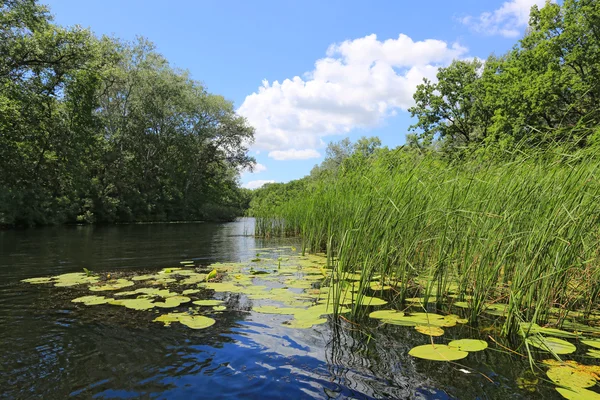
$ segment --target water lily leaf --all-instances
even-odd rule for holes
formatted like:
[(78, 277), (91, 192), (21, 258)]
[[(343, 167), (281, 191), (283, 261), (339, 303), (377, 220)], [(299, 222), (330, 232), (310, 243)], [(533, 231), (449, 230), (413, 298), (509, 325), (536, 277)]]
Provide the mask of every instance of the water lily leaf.
[(164, 302), (158, 302), (154, 303), (155, 307), (168, 308), (172, 308), (177, 307), (180, 305), (191, 301), (190, 297), (184, 296), (174, 296), (166, 298)]
[(583, 371), (579, 371), (569, 366), (563, 366), (551, 367), (547, 372), (547, 375), (551, 380), (559, 385), (571, 388), (586, 388), (596, 385), (596, 378), (590, 374)]
[(531, 393), (533, 393), (537, 390), (537, 386), (539, 382), (539, 378), (530, 370), (526, 370), (523, 375), (517, 378), (516, 382), (519, 389), (525, 390)]
[(222, 311), (226, 310), (226, 306), (213, 306), (212, 309), (216, 311)]
[(589, 350), (586, 354), (587, 356), (595, 358), (600, 358), (600, 350)]
[(222, 304), (224, 302), (220, 300), (215, 300), (209, 299), (207, 300), (198, 300), (193, 302), (193, 304), (201, 306), (217, 306)]
[(184, 315), (180, 317), (179, 316), (178, 320), (181, 324), (185, 325), (193, 329), (202, 329), (207, 328), (213, 325), (216, 321), (211, 318), (199, 315)]
[(453, 361), (462, 359), (468, 356), (468, 352), (462, 351), (456, 348), (445, 345), (430, 344), (413, 347), (409, 352), (411, 356), (428, 360), (441, 361)]
[(136, 281), (140, 281), (149, 280), (157, 278), (157, 275), (149, 274), (145, 275), (141, 275), (132, 277), (131, 280)]
[(21, 281), (21, 282), (33, 284), (41, 284), (52, 283), (53, 278), (49, 277), (40, 277), (36, 278), (30, 278), (22, 280)]
[(70, 300), (74, 303), (82, 303), (86, 305), (96, 305), (105, 304), (114, 299), (108, 298), (107, 298), (103, 296), (95, 296), (91, 295), (93, 296), (85, 296), (76, 298), (72, 300)]
[(369, 316), (370, 318), (379, 319), (385, 319), (392, 320), (396, 318), (403, 317), (404, 317), (404, 313), (400, 311), (394, 310), (378, 310), (370, 313)]
[(184, 261), (181, 261), (180, 264), (186, 266), (193, 265), (194, 263), (194, 261), (188, 260)]
[(206, 281), (208, 281), (215, 278), (217, 275), (217, 271), (218, 270), (214, 269), (206, 276)]
[(118, 279), (114, 280), (110, 280), (103, 283), (105, 284), (90, 286), (89, 289), (91, 291), (110, 291), (117, 290), (134, 285), (134, 283), (126, 279)]
[(448, 346), (456, 348), (463, 351), (471, 352), (482, 351), (488, 347), (488, 343), (484, 340), (470, 339), (462, 339), (458, 340), (455, 340), (448, 343)]
[(201, 291), (198, 289), (187, 289), (182, 292), (182, 295), (186, 295), (199, 293)]
[(565, 398), (569, 400), (600, 400), (600, 394), (592, 391), (588, 389), (580, 388), (563, 388), (557, 387), (556, 390)]
[(420, 325), (442, 327), (451, 327), (456, 325), (457, 316), (453, 315), (445, 316), (433, 313), (414, 313), (402, 316), (399, 316), (392, 314), (392, 318), (383, 319), (383, 323), (405, 326), (413, 326)]
[(464, 301), (457, 301), (453, 303), (454, 306), (467, 309), (470, 308), (470, 304), (468, 302)]
[(83, 284), (92, 284), (98, 282), (100, 278), (93, 276), (89, 276), (84, 273), (68, 273), (53, 277), (55, 282), (54, 287), (68, 287)]
[(356, 305), (371, 306), (375, 306), (384, 305), (388, 302), (384, 300), (376, 297), (364, 296), (360, 296), (359, 300), (355, 302)]
[(552, 337), (546, 337), (536, 336), (534, 337), (530, 337), (526, 339), (527, 343), (535, 347), (546, 351), (550, 351), (559, 354), (568, 354), (572, 353), (576, 351), (576, 346), (564, 340)]
[(498, 316), (502, 316), (506, 315), (507, 310), (508, 306), (507, 304), (495, 303), (493, 304), (486, 304), (484, 309), (483, 312), (493, 315)]
[(600, 349), (600, 340), (596, 339), (594, 340), (581, 340), (581, 342), (587, 345), (595, 348)]
[(178, 268), (164, 268), (160, 271), (157, 273), (162, 274), (171, 274), (173, 272), (181, 270), (183, 268), (176, 267)]
[(137, 310), (147, 310), (152, 308), (156, 305), (150, 299), (144, 298), (139, 298), (137, 299), (129, 299), (115, 300), (109, 301), (109, 304), (120, 305), (130, 309)]
[(370, 282), (369, 287), (370, 285), (371, 290), (375, 291), (390, 290), (392, 287), (388, 285), (382, 285), (381, 283), (377, 282)]
[(415, 325), (415, 330), (420, 333), (430, 336), (441, 336), (444, 334), (444, 330), (438, 327), (432, 326), (426, 325), (428, 326), (418, 325), (416, 327)]
[(553, 336), (569, 338), (575, 338), (579, 336), (574, 333), (567, 332), (559, 329), (542, 327), (536, 324), (532, 323), (520, 323), (521, 332), (523, 336), (536, 334), (538, 333)]

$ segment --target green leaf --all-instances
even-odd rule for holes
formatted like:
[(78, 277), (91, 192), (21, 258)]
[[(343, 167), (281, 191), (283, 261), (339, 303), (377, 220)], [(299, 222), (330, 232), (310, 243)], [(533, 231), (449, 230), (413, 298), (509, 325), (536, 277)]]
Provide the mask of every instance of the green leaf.
[(536, 336), (534, 337), (530, 337), (526, 339), (527, 343), (537, 348), (557, 354), (568, 354), (572, 353), (576, 351), (576, 346), (564, 340), (551, 337), (547, 337)]
[(463, 351), (472, 352), (482, 351), (488, 347), (488, 343), (484, 340), (470, 339), (462, 339), (458, 340), (455, 340), (448, 343), (448, 346), (456, 348)]
[(445, 345), (437, 345), (427, 344), (412, 348), (409, 352), (411, 356), (428, 360), (441, 361), (453, 361), (462, 359), (468, 356), (468, 352), (462, 351), (456, 348)]

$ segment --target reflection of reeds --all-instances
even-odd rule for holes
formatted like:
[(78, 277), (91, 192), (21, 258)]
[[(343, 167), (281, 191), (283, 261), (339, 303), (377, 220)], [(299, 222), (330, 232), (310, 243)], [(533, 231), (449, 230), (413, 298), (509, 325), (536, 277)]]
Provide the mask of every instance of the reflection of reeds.
[(361, 273), (360, 285), (363, 289), (373, 280), (397, 283), (396, 292), (402, 298), (419, 286), (423, 294), (441, 301), (453, 292), (461, 301), (467, 294), (473, 323), (489, 303), (506, 303), (507, 307), (504, 333), (513, 333), (521, 320), (545, 322), (555, 309), (591, 312), (600, 293), (599, 238), (600, 185), (597, 176), (600, 163), (598, 159), (580, 154), (566, 156), (557, 150), (513, 156), (508, 160), (476, 157), (451, 163), (440, 158), (396, 150), (354, 163), (351, 168), (343, 168), (332, 178), (322, 178), (306, 183), (307, 189), (287, 202), (253, 211), (257, 218), (256, 231), (258, 235), (271, 236), (302, 234), (303, 248), (327, 251), (334, 263), (334, 279), (343, 278), (344, 274)]

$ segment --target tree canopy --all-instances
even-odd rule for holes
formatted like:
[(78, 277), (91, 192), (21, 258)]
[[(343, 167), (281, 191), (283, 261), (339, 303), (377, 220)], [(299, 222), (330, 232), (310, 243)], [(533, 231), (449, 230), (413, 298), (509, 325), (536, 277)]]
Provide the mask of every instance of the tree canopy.
[(188, 72), (175, 69), (143, 37), (131, 44), (109, 37), (97, 37), (90, 31), (79, 27), (65, 28), (54, 25), (47, 9), (33, 0), (2, 0), (0, 4), (0, 114), (0, 225), (28, 225), (82, 221), (86, 222), (143, 221), (195, 219), (231, 219), (240, 214), (249, 200), (247, 192), (239, 188), (239, 172), (255, 162), (247, 153), (254, 131), (235, 111), (232, 103), (221, 96), (209, 93), (203, 84), (191, 78)]

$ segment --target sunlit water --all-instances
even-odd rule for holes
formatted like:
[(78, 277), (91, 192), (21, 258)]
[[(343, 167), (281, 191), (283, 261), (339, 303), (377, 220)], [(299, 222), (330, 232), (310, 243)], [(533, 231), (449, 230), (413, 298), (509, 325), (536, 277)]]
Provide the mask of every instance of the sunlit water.
[[(176, 265), (183, 260), (193, 260), (200, 264), (251, 260), (257, 248), (299, 244), (293, 240), (263, 240), (252, 237), (253, 220), (246, 219), (234, 223), (218, 224), (158, 224), (97, 227), (64, 227), (0, 232), (0, 397), (26, 399), (96, 398), (101, 399), (151, 398), (168, 399), (300, 399), (305, 398), (344, 399), (348, 398), (449, 399), (560, 398), (550, 384), (533, 394), (518, 389), (514, 380), (528, 368), (527, 362), (518, 357), (491, 350), (471, 354), (457, 364), (417, 360), (406, 354), (413, 346), (427, 343), (429, 339), (410, 328), (372, 324), (359, 329), (346, 322), (333, 320), (310, 329), (290, 329), (280, 324), (290, 317), (251, 312), (253, 302), (243, 295), (226, 296), (229, 312), (222, 313), (214, 326), (201, 330), (192, 330), (178, 324), (167, 328), (138, 312), (124, 313), (122, 307), (104, 307), (101, 313), (70, 303), (69, 289), (20, 283), (21, 279), (81, 271), (85, 267), (96, 272), (154, 270)], [(451, 335), (473, 337), (469, 327), (456, 327)]]

